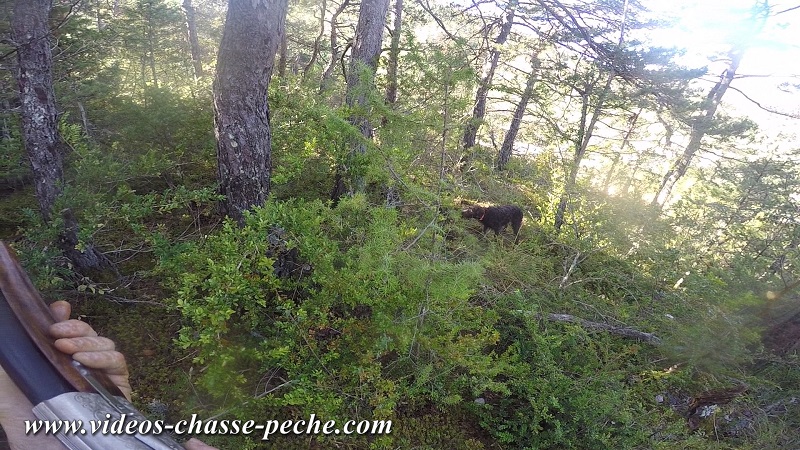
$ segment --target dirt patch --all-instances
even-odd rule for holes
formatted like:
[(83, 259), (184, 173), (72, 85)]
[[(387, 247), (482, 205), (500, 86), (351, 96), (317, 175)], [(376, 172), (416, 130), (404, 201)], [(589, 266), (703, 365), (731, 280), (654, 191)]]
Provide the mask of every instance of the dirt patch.
[(800, 349), (800, 312), (796, 312), (784, 320), (768, 328), (764, 334), (763, 340), (765, 347), (774, 353), (780, 355), (786, 355)]

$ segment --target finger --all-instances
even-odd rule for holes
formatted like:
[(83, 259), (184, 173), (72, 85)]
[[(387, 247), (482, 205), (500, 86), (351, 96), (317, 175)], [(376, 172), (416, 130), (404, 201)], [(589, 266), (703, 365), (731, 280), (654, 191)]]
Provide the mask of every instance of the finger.
[(70, 316), (71, 312), (71, 304), (63, 300), (59, 300), (50, 304), (49, 307), (51, 313), (56, 323), (68, 320)]
[(92, 336), (97, 336), (97, 332), (88, 324), (78, 320), (72, 319), (69, 320), (58, 322), (52, 325), (49, 329), (51, 336), (56, 339), (65, 338), (70, 338)]
[(73, 359), (92, 369), (102, 371), (111, 381), (114, 385), (118, 386), (120, 390), (127, 399), (130, 400), (132, 390), (129, 381), (129, 375), (127, 365), (124, 357), (121, 353), (114, 351), (108, 351), (106, 352), (81, 352), (73, 354)]
[(71, 355), (80, 352), (94, 352), (115, 351), (115, 343), (110, 339), (103, 337), (96, 336), (94, 337), (85, 337), (65, 338), (57, 339), (54, 344), (57, 349), (64, 353)]
[(72, 355), (73, 359), (90, 368), (101, 370), (110, 375), (128, 375), (128, 370), (124, 355), (116, 351), (103, 351), (101, 352), (77, 352)]

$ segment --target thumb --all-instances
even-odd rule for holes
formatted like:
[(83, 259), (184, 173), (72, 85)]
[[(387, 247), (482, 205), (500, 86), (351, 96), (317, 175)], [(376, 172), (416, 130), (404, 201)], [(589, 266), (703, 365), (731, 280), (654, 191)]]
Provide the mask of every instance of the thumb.
[(59, 300), (49, 305), (50, 311), (56, 323), (68, 320), (70, 316), (71, 312), (71, 306), (67, 301)]

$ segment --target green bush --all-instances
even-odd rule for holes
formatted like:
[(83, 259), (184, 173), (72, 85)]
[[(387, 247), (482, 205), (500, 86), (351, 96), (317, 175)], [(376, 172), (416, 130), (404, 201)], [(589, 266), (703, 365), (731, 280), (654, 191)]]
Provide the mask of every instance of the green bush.
[[(502, 367), (488, 348), (496, 342), (495, 314), (467, 303), (482, 277), (482, 268), (476, 263), (455, 264), (399, 250), (405, 231), (394, 209), (370, 208), (361, 196), (345, 199), (333, 211), (318, 201), (271, 201), (249, 214), (242, 229), (227, 221), (221, 231), (201, 242), (186, 243), (159, 249), (161, 270), (173, 292), (173, 303), (186, 320), (178, 343), (197, 350), (196, 362), (207, 366), (199, 382), (211, 397), (251, 417), (259, 407), (262, 415), (277, 408), (284, 414), (307, 415), (312, 413), (329, 418), (393, 418), (399, 403), (430, 401), (443, 407), (461, 402), (465, 395), (491, 388)], [(273, 272), (277, 260), (293, 247), (310, 269), (307, 276), (279, 277)], [(254, 401), (252, 393), (278, 387), (273, 394)], [(274, 238), (283, 235), (283, 249), (276, 252)], [(262, 384), (266, 374), (272, 374), (273, 381)]]
[(531, 316), (512, 312), (505, 315), (499, 322), (500, 339), (497, 350), (507, 361), (507, 369), (501, 374), (508, 392), (498, 394), (489, 393), (485, 397), (486, 404), (477, 404), (473, 407), (485, 430), (507, 446), (523, 449), (589, 449), (632, 448), (648, 441), (646, 431), (639, 423), (644, 412), (639, 397), (629, 384), (629, 370), (638, 363), (638, 345), (621, 345), (612, 338), (604, 336), (591, 336), (577, 326), (553, 326), (550, 330)]

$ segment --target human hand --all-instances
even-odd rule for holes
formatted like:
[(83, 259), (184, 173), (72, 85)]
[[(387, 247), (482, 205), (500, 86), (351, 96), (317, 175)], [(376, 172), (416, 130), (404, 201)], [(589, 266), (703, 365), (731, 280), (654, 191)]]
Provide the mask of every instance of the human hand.
[[(114, 384), (118, 386), (123, 394), (130, 400), (131, 388), (129, 382), (129, 374), (124, 355), (115, 350), (115, 344), (110, 339), (98, 336), (94, 329), (86, 323), (78, 320), (70, 319), (71, 305), (63, 300), (50, 304), (50, 310), (56, 323), (51, 326), (49, 331), (57, 349), (71, 356), (77, 361), (90, 368), (105, 372)], [(24, 420), (36, 420), (31, 410), (33, 406), (0, 366), (0, 423), (6, 433), (11, 449), (16, 450), (36, 449), (41, 450), (60, 450), (66, 448), (54, 436), (41, 434), (34, 436), (29, 436), (24, 433)], [(192, 438), (183, 445), (187, 450), (218, 450), (196, 439)]]
[[(57, 323), (51, 327), (52, 336), (62, 342), (55, 344), (58, 349), (69, 354), (78, 355), (76, 359), (91, 367), (106, 371), (112, 377), (112, 381), (119, 386), (126, 396), (131, 393), (127, 378), (127, 368), (122, 357), (120, 369), (120, 356), (115, 355), (113, 342), (97, 336), (93, 329), (83, 322), (67, 320), (71, 311), (71, 306), (64, 301), (51, 304), (50, 311)], [(37, 420), (32, 411), (32, 404), (0, 366), (0, 420), (11, 448), (15, 450), (37, 449), (42, 450), (60, 450), (65, 448), (54, 436), (41, 433), (33, 436), (26, 435), (24, 423), (29, 420)]]
[(56, 301), (50, 305), (50, 310), (56, 322), (49, 329), (51, 336), (56, 339), (55, 346), (58, 350), (71, 356), (75, 360), (89, 368), (104, 372), (129, 400), (132, 390), (129, 383), (129, 373), (124, 355), (116, 350), (114, 342), (107, 338), (99, 336), (90, 325), (79, 320), (69, 319), (71, 311), (71, 305), (65, 301)]
[[(129, 373), (124, 355), (116, 350), (114, 342), (107, 338), (101, 337), (86, 323), (78, 320), (70, 319), (71, 305), (64, 301), (58, 301), (50, 304), (50, 310), (56, 322), (49, 330), (52, 337), (56, 339), (54, 347), (67, 354), (72, 355), (73, 359), (90, 368), (105, 372), (114, 384), (118, 386), (124, 395), (130, 400), (131, 388), (129, 382)], [(196, 439), (192, 438), (183, 444), (186, 450), (217, 450), (216, 448), (208, 445)]]

